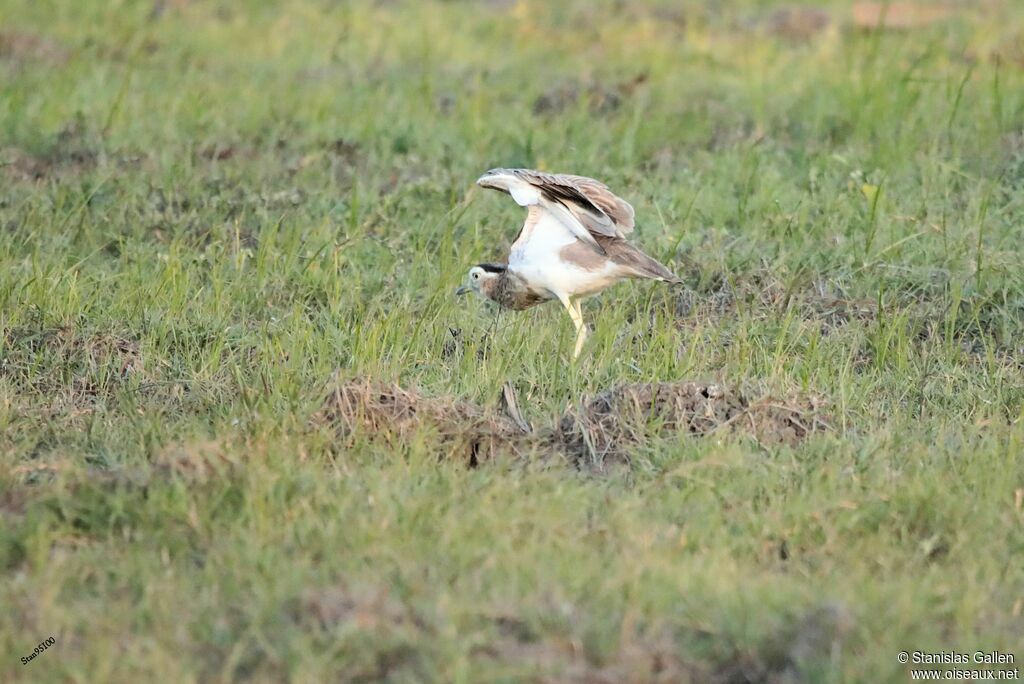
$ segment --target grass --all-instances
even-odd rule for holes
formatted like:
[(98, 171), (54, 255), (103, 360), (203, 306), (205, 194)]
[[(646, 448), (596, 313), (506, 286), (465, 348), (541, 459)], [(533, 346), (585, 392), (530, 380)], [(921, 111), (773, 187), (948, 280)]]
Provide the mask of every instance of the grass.
[[(900, 31), (854, 27), (848, 3), (824, 4), (828, 24), (801, 34), (769, 3), (542, 2), (15, 2), (0, 8), (0, 677), (5, 681), (742, 681), (908, 682), (898, 651), (1005, 651), (1024, 659), (1024, 460), (1024, 80), (1021, 6), (996, 0)], [(742, 434), (680, 435), (651, 426), (624, 466), (595, 471), (543, 448), (470, 466), (441, 452), (435, 431), (340, 434), (312, 420), (334, 378), (366, 377), (496, 411), (505, 382), (516, 388), (525, 418), (540, 426), (619, 383), (711, 380), (753, 396), (820, 396), (827, 402), (832, 429), (792, 445), (766, 445)], [(479, 172), (501, 164), (596, 175), (636, 206), (636, 242), (684, 276), (686, 288), (624, 283), (584, 305), (594, 331), (580, 363), (571, 364), (572, 326), (556, 305), (505, 315), (450, 296), (472, 263), (501, 259), (523, 218), (515, 205), (471, 186)], [(19, 660), (51, 634), (57, 643), (25, 666)]]

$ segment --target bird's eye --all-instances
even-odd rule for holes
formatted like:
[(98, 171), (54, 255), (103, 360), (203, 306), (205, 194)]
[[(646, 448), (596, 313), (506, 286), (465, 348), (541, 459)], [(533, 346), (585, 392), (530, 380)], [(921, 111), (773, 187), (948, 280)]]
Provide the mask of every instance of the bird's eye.
[(474, 273), (473, 276), (474, 279), (479, 279), (479, 273)]

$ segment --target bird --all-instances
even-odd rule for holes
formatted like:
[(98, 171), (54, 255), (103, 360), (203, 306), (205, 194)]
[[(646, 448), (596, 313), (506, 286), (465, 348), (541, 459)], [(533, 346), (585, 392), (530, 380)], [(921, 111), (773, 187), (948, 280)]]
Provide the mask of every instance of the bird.
[(456, 290), (457, 294), (473, 293), (504, 308), (522, 310), (556, 299), (563, 305), (575, 326), (576, 336), (573, 359), (579, 357), (588, 333), (582, 314), (581, 299), (599, 292), (624, 279), (650, 279), (677, 285), (684, 282), (665, 266), (627, 241), (626, 237), (635, 227), (635, 211), (630, 204), (613, 193), (606, 184), (585, 176), (551, 173), (519, 168), (494, 168), (485, 173), (475, 182), (478, 186), (507, 193), (519, 205), (527, 209), (527, 218), (511, 246), (506, 263), (480, 263), (470, 268), (466, 284)]

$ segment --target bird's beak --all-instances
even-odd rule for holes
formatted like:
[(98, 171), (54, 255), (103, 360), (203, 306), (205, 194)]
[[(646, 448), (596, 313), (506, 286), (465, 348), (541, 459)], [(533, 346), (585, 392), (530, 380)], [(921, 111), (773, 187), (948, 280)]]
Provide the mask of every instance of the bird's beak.
[(458, 296), (464, 295), (470, 292), (471, 288), (467, 285), (463, 285), (456, 289), (455, 294)]

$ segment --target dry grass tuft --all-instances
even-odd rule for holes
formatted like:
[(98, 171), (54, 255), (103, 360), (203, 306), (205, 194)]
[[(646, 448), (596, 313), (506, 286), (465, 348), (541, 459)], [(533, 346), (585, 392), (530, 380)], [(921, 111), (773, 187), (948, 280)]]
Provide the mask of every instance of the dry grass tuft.
[(795, 444), (811, 434), (829, 428), (821, 410), (821, 402), (815, 398), (796, 398), (782, 400), (766, 397), (752, 401), (742, 395), (717, 385), (686, 381), (681, 382), (645, 383), (620, 385), (598, 395), (579, 408), (569, 410), (560, 422), (559, 431), (566, 452), (577, 459), (588, 457), (594, 461), (628, 460), (631, 449), (645, 441), (654, 434), (664, 434), (680, 432), (701, 436), (720, 431), (745, 433), (766, 444)]
[(447, 456), (467, 459), (471, 466), (488, 457), (500, 453), (517, 453), (524, 433), (514, 420), (471, 403), (448, 397), (428, 397), (392, 384), (387, 384), (364, 378), (341, 382), (327, 395), (323, 407), (314, 418), (315, 423), (335, 426), (343, 440), (350, 444), (356, 435), (372, 436), (392, 443), (408, 442), (414, 434), (426, 429), (435, 433), (440, 447)]
[(55, 328), (38, 328), (30, 327), (9, 329), (0, 334), (0, 372), (14, 382), (16, 386), (46, 395), (56, 403), (77, 408), (87, 407), (99, 399), (107, 398), (132, 376), (145, 371), (139, 342), (129, 337), (110, 333), (81, 334), (69, 325)]
[(413, 391), (363, 378), (342, 382), (327, 396), (323, 407), (314, 418), (314, 424), (334, 426), (348, 445), (358, 435), (384, 440), (387, 444), (408, 443), (422, 430), (433, 431), (445, 455), (466, 459), (471, 466), (495, 454), (520, 455), (537, 448), (567, 454), (573, 461), (628, 462), (631, 451), (648, 440), (679, 432), (700, 436), (719, 431), (748, 434), (764, 444), (795, 444), (809, 435), (829, 428), (818, 398), (775, 399), (767, 396), (754, 401), (718, 385), (692, 382), (641, 383), (617, 386), (583, 403), (582, 409), (570, 408), (556, 425), (532, 430), (517, 408), (513, 391), (506, 385), (502, 398), (504, 413), (450, 397), (428, 398)]

